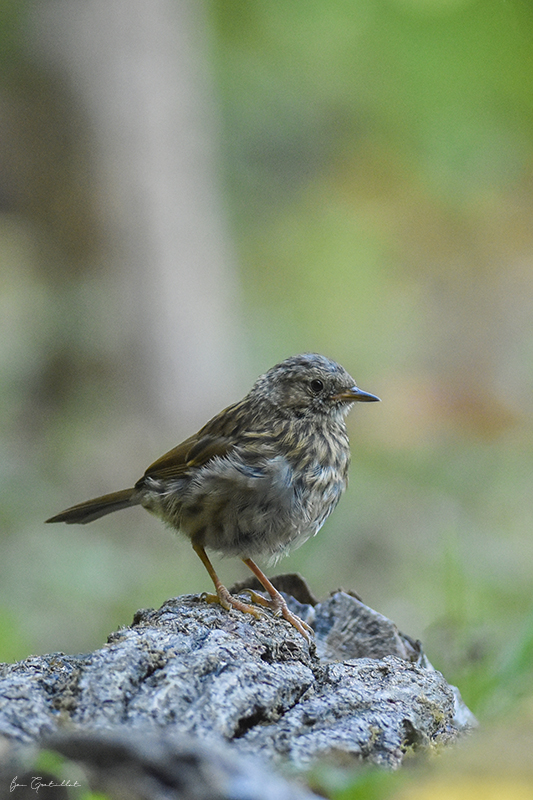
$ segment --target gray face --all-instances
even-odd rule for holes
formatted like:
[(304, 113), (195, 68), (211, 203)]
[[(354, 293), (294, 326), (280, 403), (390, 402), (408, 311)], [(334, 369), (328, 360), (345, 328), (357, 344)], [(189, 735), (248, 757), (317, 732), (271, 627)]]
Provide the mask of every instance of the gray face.
[(325, 357), (317, 354), (304, 354), (289, 358), (272, 368), (258, 379), (251, 392), (261, 395), (280, 408), (293, 410), (300, 413), (331, 414), (346, 413), (356, 398), (345, 395), (355, 386), (355, 381), (341, 365)]

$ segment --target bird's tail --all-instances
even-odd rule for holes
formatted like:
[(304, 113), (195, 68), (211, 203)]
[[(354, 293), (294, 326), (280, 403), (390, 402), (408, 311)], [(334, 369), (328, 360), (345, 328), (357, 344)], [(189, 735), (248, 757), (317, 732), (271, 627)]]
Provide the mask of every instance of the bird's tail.
[(131, 488), (102, 496), (73, 506), (46, 520), (47, 523), (62, 522), (69, 524), (75, 523), (82, 524), (88, 523), (108, 514), (130, 506), (140, 504), (140, 499), (135, 490)]

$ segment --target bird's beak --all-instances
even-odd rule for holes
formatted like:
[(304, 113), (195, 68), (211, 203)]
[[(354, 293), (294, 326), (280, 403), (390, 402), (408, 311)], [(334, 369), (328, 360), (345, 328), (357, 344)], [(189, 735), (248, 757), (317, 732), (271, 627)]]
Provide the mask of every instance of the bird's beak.
[(369, 402), (380, 401), (380, 398), (362, 390), (356, 386), (354, 386), (334, 396), (331, 399), (343, 402), (354, 402), (358, 401), (363, 402)]

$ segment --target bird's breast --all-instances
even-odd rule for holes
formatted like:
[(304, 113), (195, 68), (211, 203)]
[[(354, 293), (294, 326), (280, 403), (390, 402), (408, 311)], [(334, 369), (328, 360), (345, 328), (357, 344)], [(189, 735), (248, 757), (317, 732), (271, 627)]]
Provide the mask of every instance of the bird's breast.
[(336, 505), (345, 487), (349, 456), (347, 438), (334, 440), (328, 432), (306, 428), (305, 435), (296, 436), (293, 429), (287, 437), (273, 435), (248, 442), (246, 447), (237, 447), (227, 456), (217, 456), (179, 480), (146, 481), (143, 505), (171, 525), (188, 535), (194, 543), (229, 555), (254, 556), (264, 554), (276, 558), (315, 534)]

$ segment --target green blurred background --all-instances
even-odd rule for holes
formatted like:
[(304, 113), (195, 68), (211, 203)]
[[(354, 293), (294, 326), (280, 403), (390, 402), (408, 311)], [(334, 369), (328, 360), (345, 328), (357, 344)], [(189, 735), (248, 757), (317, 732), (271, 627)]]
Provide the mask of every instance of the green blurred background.
[[(0, 0), (0, 522), (0, 658), (10, 660), (53, 650), (72, 652), (95, 648), (139, 607), (158, 606), (170, 596), (210, 589), (208, 576), (189, 546), (137, 508), (87, 527), (45, 526), (43, 520), (70, 504), (132, 484), (154, 459), (247, 389), (258, 374), (291, 353), (313, 350), (339, 360), (382, 404), (355, 408), (349, 419), (353, 458), (349, 491), (319, 535), (280, 564), (277, 571), (300, 571), (320, 597), (340, 586), (350, 589), (422, 642), (431, 660), (460, 690), (477, 715), (496, 726), (514, 716), (533, 728), (533, 491), (533, 6), (524, 0), (314, 0), (303, 3), (249, 0), (198, 2), (20, 2)], [(227, 584), (246, 575), (238, 562), (216, 562)]]

